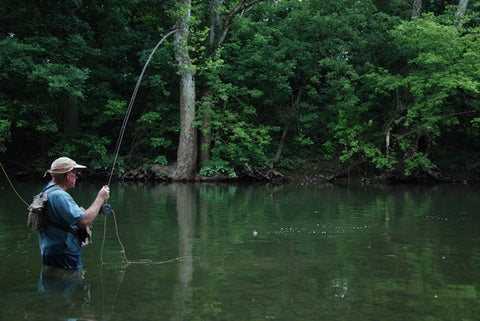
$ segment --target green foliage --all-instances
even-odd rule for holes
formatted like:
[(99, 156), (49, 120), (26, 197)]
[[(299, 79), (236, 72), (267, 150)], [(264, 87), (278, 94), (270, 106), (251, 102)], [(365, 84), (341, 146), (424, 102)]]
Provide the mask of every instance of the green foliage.
[(405, 171), (405, 175), (410, 176), (414, 170), (419, 170), (417, 169), (425, 170), (429, 172), (437, 168), (437, 166), (431, 162), (431, 161), (427, 156), (426, 154), (417, 152), (412, 154), (412, 156), (405, 159), (406, 166)]
[(153, 162), (161, 165), (167, 165), (168, 163), (168, 162), (165, 155), (161, 155), (156, 158), (155, 158)]
[(44, 83), (52, 97), (59, 99), (84, 100), (83, 86), (88, 77), (89, 72), (88, 69), (79, 69), (73, 66), (68, 66), (51, 63), (47, 63), (49, 64), (36, 66), (31, 75), (31, 80), (40, 84)]
[[(137, 120), (135, 134), (136, 139), (134, 147), (135, 153), (139, 153), (142, 155), (141, 160), (143, 162), (151, 162), (160, 163), (164, 165), (168, 164), (168, 159), (166, 155), (170, 154), (172, 150), (176, 147), (173, 141), (173, 137), (169, 133), (178, 131), (178, 125), (169, 122), (174, 120), (169, 117), (165, 117), (163, 113), (167, 106), (158, 106), (158, 111), (150, 111), (145, 113)], [(134, 151), (130, 151), (131, 154)]]
[(200, 170), (199, 174), (206, 177), (217, 178), (236, 178), (237, 176), (234, 169), (230, 166), (229, 162), (221, 159), (216, 159), (218, 160), (213, 160), (205, 162), (205, 163)]
[(70, 155), (80, 162), (88, 163), (90, 169), (94, 169), (105, 170), (112, 164), (112, 156), (106, 148), (111, 140), (105, 137), (99, 137), (92, 133), (87, 133), (78, 138), (74, 139), (70, 142), (66, 140), (59, 141), (50, 149), (49, 156), (52, 158), (58, 157), (58, 155)]
[(92, 125), (98, 128), (107, 124), (112, 120), (121, 121), (124, 116), (126, 109), (127, 105), (125, 101), (115, 100), (108, 100), (108, 101), (104, 108), (98, 114), (93, 121)]
[[(346, 1), (309, 0), (305, 1), (261, 1), (235, 17), (221, 46), (217, 44), (226, 20), (239, 1), (225, 1), (217, 4), (214, 30), (210, 30), (212, 13), (211, 1), (197, 1), (191, 5), (191, 17), (187, 48), (195, 74), (197, 105), (197, 127), (200, 133), (209, 134), (210, 141), (201, 148), (210, 147), (212, 161), (205, 170), (212, 176), (230, 174), (229, 168), (240, 174), (258, 168), (268, 168), (282, 140), (281, 166), (294, 166), (300, 158), (325, 159), (353, 164), (364, 162), (377, 169), (414, 175), (419, 171), (435, 171), (441, 162), (455, 155), (470, 160), (479, 160), (480, 66), (480, 19), (478, 3), (470, 3), (468, 13), (460, 20), (454, 17), (457, 2), (447, 8), (444, 1), (423, 2), (424, 17), (411, 21), (411, 1)], [(174, 25), (178, 15), (186, 13), (184, 5), (171, 1), (111, 1), (104, 4), (76, 1), (42, 3), (21, 0), (9, 2), (2, 10), (0, 49), (0, 151), (22, 160), (54, 157), (64, 153), (102, 170), (108, 167), (131, 93), (147, 58), (158, 41)], [(120, 161), (128, 168), (150, 162), (165, 164), (175, 160), (180, 122), (178, 110), (178, 77), (173, 37), (163, 43), (153, 57), (138, 92), (123, 139)]]
[[(480, 83), (479, 62), (480, 48), (478, 44), (478, 31), (459, 35), (453, 24), (446, 25), (439, 23), (436, 17), (430, 15), (415, 21), (405, 22), (392, 31), (392, 36), (408, 57), (408, 68), (405, 76), (395, 75), (380, 69), (367, 77), (377, 79), (375, 92), (378, 98), (385, 96), (396, 102), (387, 122), (393, 138), (391, 150), (396, 151), (400, 159), (405, 161), (405, 174), (410, 175), (413, 169), (419, 168), (430, 171), (436, 168), (432, 157), (447, 148), (455, 148), (445, 145), (445, 139), (453, 130), (459, 134), (468, 131), (473, 122), (471, 117), (480, 111), (477, 101), (480, 93)], [(426, 136), (430, 142), (428, 148), (419, 145), (418, 140)], [(472, 139), (471, 134), (466, 139)]]
[(0, 152), (5, 152), (6, 148), (5, 143), (9, 141), (10, 140), (10, 136), (9, 134), (11, 125), (11, 121), (4, 118), (5, 107), (0, 105)]
[(477, 118), (472, 119), (471, 121), (472, 127), (477, 128), (475, 129), (480, 129), (480, 118), (477, 117)]
[(271, 143), (271, 133), (274, 129), (273, 127), (261, 126), (256, 126), (241, 120), (238, 113), (233, 111), (226, 110), (222, 118), (212, 122), (212, 128), (216, 135), (212, 152), (212, 159), (228, 159), (231, 166), (239, 171), (249, 171), (254, 168), (261, 168), (266, 166), (269, 159), (265, 147)]

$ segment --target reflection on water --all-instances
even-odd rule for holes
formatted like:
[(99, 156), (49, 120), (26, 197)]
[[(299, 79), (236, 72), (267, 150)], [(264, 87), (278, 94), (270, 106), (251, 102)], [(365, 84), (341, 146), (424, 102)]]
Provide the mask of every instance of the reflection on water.
[(86, 307), (90, 299), (90, 286), (82, 282), (84, 277), (84, 270), (64, 270), (53, 267), (42, 266), (38, 284), (37, 294), (35, 298), (29, 300), (25, 310), (25, 320), (37, 320), (41, 319), (50, 320), (75, 320), (79, 319), (86, 320), (92, 319)]
[[(0, 264), (0, 302), (3, 320), (263, 320), (474, 320), (479, 313), (480, 218), (478, 188), (463, 186), (430, 187), (386, 186), (360, 188), (206, 184), (118, 185), (112, 187), (110, 202), (117, 215), (119, 235), (125, 245), (125, 254), (117, 241), (111, 217), (102, 217), (94, 224), (94, 243), (83, 251), (86, 274), (51, 273), (41, 267), (37, 235), (25, 229), (25, 210), (6, 188), (0, 198), (0, 253), (3, 259)], [(88, 202), (98, 189), (97, 185), (82, 183), (74, 192), (80, 204)], [(99, 261), (104, 218), (107, 224), (104, 259), (107, 264), (101, 265)], [(17, 189), (33, 196), (35, 187), (21, 184)], [(150, 260), (151, 264), (124, 264), (124, 254), (132, 261)], [(178, 257), (184, 258), (165, 264), (153, 264)]]
[(184, 320), (184, 311), (187, 311), (188, 305), (192, 298), (191, 282), (193, 278), (194, 267), (193, 252), (193, 241), (195, 226), (196, 210), (197, 204), (193, 185), (187, 184), (177, 185), (177, 196), (176, 200), (177, 206), (177, 216), (179, 233), (178, 248), (179, 257), (186, 257), (185, 259), (181, 259), (178, 264), (178, 283), (175, 289), (174, 300), (176, 308), (176, 314), (171, 318), (174, 320)]

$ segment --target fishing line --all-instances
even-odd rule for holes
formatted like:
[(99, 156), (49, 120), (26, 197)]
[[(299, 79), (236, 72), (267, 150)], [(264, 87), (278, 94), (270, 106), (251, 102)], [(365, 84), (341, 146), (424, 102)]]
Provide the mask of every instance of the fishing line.
[(28, 207), (29, 207), (29, 203), (26, 202), (20, 195), (15, 188), (8, 175), (2, 163), (0, 161), (0, 166), (8, 182), (12, 189), (21, 201)]
[[(154, 265), (170, 263), (177, 261), (181, 261), (187, 259), (200, 259), (196, 256), (182, 256), (167, 260), (163, 261), (153, 261), (149, 259), (144, 259), (133, 261), (129, 260), (127, 257), (125, 248), (120, 238), (115, 212), (112, 209), (112, 215), (114, 223), (117, 240), (121, 247), (124, 261), (128, 264), (150, 264)], [(107, 221), (105, 216), (104, 220), (104, 224), (103, 237), (100, 256), (100, 260), (103, 265), (108, 264), (103, 261), (103, 256), (106, 234), (106, 223)]]
[[(127, 123), (130, 116), (134, 101), (136, 97), (140, 84), (146, 69), (155, 52), (164, 40), (173, 33), (180, 31), (180, 29), (175, 29), (166, 34), (157, 44), (152, 51), (146, 62), (138, 79), (125, 114), (123, 122), (117, 140), (115, 149), (113, 162), (111, 168), (107, 185), (110, 186), (114, 170), (118, 157), (120, 148), (122, 143)], [(132, 261), (128, 260), (125, 248), (120, 238), (115, 213), (109, 204), (105, 204), (102, 208), (102, 213), (107, 214), (112, 214), (117, 239), (121, 247), (125, 262), (128, 264), (163, 264), (190, 258), (196, 258), (198, 257), (188, 256), (179, 257), (165, 261), (153, 262), (147, 259), (146, 260)], [(104, 230), (101, 250), (100, 259), (102, 264), (106, 264), (103, 259), (103, 255), (106, 235), (106, 218), (104, 218)]]
[(111, 312), (107, 317), (107, 319), (105, 319), (105, 290), (103, 272), (103, 265), (101, 265), (100, 268), (100, 279), (102, 291), (102, 309), (103, 313), (101, 314), (104, 316), (104, 320), (110, 320), (109, 316), (113, 315), (115, 312), (115, 304), (117, 299), (121, 284), (122, 284), (125, 277), (126, 269), (120, 271), (121, 274), (118, 282), (117, 283), (116, 288), (114, 292), (114, 294), (111, 305)]

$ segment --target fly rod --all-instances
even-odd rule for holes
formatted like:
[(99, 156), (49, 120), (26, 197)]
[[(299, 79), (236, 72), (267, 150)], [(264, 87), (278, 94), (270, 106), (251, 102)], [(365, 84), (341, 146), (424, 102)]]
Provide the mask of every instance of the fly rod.
[[(112, 179), (115, 166), (118, 158), (119, 152), (125, 131), (126, 126), (137, 94), (140, 84), (146, 69), (151, 59), (158, 48), (165, 39), (172, 34), (179, 31), (179, 29), (175, 29), (166, 34), (157, 44), (152, 51), (146, 62), (138, 79), (126, 111), (120, 132), (119, 133), (114, 153), (114, 157), (107, 185), (108, 187), (110, 184)], [(112, 207), (108, 204), (104, 204), (102, 208), (102, 213), (107, 215), (112, 213)]]
[[(176, 32), (180, 31), (180, 29), (175, 29), (166, 34), (157, 44), (152, 51), (146, 62), (138, 79), (126, 111), (122, 125), (121, 129), (118, 136), (115, 149), (113, 162), (111, 168), (107, 185), (108, 187), (110, 184), (112, 179), (115, 166), (118, 158), (119, 152), (125, 131), (126, 126), (138, 91), (142, 78), (149, 63), (155, 52), (165, 39), (172, 34)], [(171, 260), (163, 262), (139, 261), (129, 261), (127, 258), (125, 248), (122, 243), (120, 239), (116, 222), (115, 212), (113, 210), (111, 204), (106, 203), (101, 207), (101, 212), (105, 215), (113, 214), (113, 219), (115, 224), (115, 228), (118, 242), (122, 248), (123, 255), (126, 263), (130, 264), (131, 263), (158, 264), (170, 262)], [(103, 253), (105, 241), (106, 229), (106, 220), (104, 220), (104, 229), (103, 238), (100, 257), (102, 264), (105, 264), (103, 260)], [(176, 260), (181, 258), (177, 258)]]
[(123, 138), (126, 126), (132, 109), (133, 105), (135, 99), (142, 79), (146, 69), (151, 59), (155, 52), (164, 40), (169, 36), (174, 33), (179, 31), (179, 28), (171, 31), (167, 34), (160, 40), (152, 51), (145, 64), (137, 82), (129, 103), (122, 125), (117, 141), (115, 150), (114, 154), (114, 158), (111, 169), (107, 185), (110, 185), (116, 163), (119, 153), (120, 148)]

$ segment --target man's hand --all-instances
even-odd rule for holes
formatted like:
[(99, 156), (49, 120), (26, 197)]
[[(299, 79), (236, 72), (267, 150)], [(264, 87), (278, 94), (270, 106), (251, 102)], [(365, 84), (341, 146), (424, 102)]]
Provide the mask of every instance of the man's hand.
[(101, 198), (103, 201), (103, 203), (107, 201), (109, 198), (110, 190), (108, 185), (106, 185), (102, 187), (102, 188), (99, 192), (97, 197)]
[(94, 201), (86, 211), (84, 216), (77, 224), (77, 226), (85, 228), (91, 224), (95, 219), (100, 211), (100, 210), (102, 206), (109, 198), (110, 191), (109, 187), (106, 185), (101, 188), (101, 189), (98, 193), (96, 198)]

